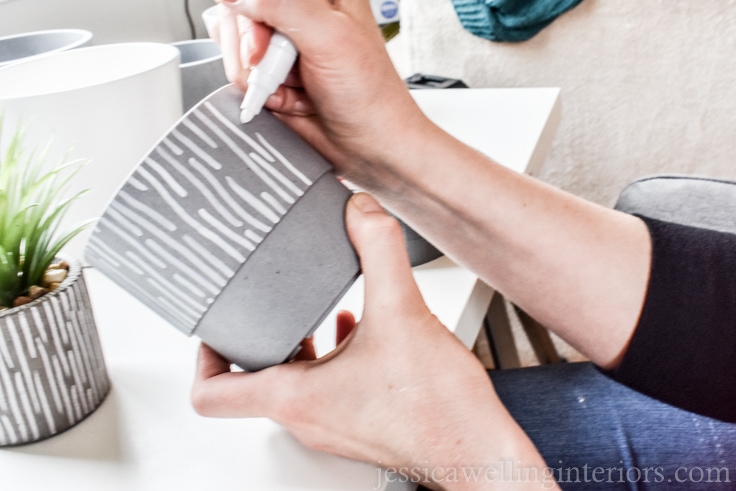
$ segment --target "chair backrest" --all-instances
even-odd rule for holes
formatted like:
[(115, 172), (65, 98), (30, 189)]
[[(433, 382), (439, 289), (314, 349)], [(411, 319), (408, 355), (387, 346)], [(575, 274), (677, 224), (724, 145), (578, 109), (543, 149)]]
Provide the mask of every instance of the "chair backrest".
[(643, 215), (652, 218), (721, 231), (736, 233), (736, 182), (727, 180), (688, 175), (665, 174), (641, 178), (628, 185), (621, 193), (614, 208), (627, 213)]

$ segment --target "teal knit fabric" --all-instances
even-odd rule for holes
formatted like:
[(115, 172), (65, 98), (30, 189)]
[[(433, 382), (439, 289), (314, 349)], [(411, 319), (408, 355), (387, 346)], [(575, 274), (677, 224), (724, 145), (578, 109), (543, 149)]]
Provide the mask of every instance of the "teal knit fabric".
[(532, 37), (555, 20), (558, 16), (579, 4), (583, 0), (452, 0), (454, 6), (463, 27), (475, 35), (495, 41), (517, 42), (524, 41)]

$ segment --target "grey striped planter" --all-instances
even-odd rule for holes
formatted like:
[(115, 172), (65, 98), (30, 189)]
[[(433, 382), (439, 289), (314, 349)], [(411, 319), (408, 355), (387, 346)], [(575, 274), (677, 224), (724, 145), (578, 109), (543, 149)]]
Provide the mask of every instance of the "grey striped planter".
[(319, 324), (357, 277), (360, 268), (344, 227), (344, 207), (352, 193), (339, 182), (324, 159), (266, 110), (245, 126), (239, 123), (239, 107), (244, 94), (230, 84), (212, 94), (184, 116), (141, 162), (106, 209), (91, 237), (84, 255), (89, 262), (185, 334), (196, 335), (235, 364), (250, 371), (285, 362)]
[(29, 304), (0, 313), (0, 446), (24, 444), (52, 436), (73, 426), (94, 411), (103, 401), (109, 390), (109, 383), (90, 302), (79, 261), (69, 257), (61, 256), (70, 266), (69, 274), (58, 288)]

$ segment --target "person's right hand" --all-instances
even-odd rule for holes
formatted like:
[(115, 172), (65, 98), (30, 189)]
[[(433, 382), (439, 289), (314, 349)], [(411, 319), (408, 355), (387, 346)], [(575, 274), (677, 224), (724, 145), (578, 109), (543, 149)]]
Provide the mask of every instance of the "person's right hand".
[(420, 135), (423, 126), (430, 124), (419, 110), (393, 67), (367, 0), (325, 0), (275, 1), (241, 0), (235, 2), (219, 0), (232, 13), (222, 17), (214, 35), (222, 48), (227, 72), (231, 81), (246, 91), (249, 68), (259, 61), (267, 48), (271, 27), (293, 40), (300, 54), (296, 67), (289, 80), (268, 100), (266, 107), (278, 114), (281, 119), (315, 147), (334, 165), (337, 173), (370, 190), (378, 180), (385, 184), (386, 173), (391, 174), (391, 165), (413, 135)]

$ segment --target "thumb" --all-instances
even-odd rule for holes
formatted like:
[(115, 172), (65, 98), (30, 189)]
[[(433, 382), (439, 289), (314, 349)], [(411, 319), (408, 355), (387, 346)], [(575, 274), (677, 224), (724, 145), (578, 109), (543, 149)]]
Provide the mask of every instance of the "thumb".
[(207, 345), (201, 343), (198, 357), (197, 370), (191, 393), (192, 406), (199, 415), (210, 417), (256, 417), (271, 416), (282, 401), (284, 395), (293, 393), (294, 371), (290, 369), (290, 364), (279, 365), (254, 373), (230, 371), (230, 363)]
[(359, 256), (362, 270), (365, 276), (365, 312), (370, 312), (373, 308), (404, 307), (418, 301), (423, 305), (423, 300), (412, 275), (410, 263), (401, 228), (397, 220), (387, 214), (378, 202), (371, 196), (365, 193), (358, 193), (351, 198), (346, 209), (346, 224), (349, 236)]

